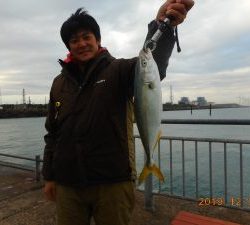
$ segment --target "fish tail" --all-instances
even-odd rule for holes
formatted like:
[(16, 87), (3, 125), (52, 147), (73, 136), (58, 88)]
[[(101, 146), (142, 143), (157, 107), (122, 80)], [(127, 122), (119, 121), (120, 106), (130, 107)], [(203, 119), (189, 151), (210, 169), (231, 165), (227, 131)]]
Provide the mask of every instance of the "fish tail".
[(138, 182), (139, 180), (139, 185), (146, 180), (147, 177), (151, 174), (155, 175), (161, 182), (164, 182), (164, 177), (161, 171), (156, 165), (157, 164), (153, 164), (149, 166), (147, 165), (145, 165), (139, 177)]

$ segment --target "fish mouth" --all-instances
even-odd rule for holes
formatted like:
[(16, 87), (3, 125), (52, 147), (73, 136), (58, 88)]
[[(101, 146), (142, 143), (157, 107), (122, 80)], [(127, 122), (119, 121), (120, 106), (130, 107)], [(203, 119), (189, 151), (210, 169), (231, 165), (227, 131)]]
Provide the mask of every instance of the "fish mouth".
[(141, 53), (141, 57), (145, 59), (146, 60), (150, 60), (152, 58), (152, 54), (150, 49), (149, 48), (147, 49), (144, 50), (144, 48)]

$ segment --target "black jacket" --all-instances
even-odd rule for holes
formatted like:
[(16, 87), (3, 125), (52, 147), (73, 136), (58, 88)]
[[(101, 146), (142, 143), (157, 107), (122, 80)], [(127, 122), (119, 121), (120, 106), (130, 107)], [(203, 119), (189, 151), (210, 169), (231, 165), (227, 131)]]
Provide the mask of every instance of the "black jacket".
[[(43, 171), (44, 180), (52, 180), (65, 185), (79, 186), (117, 182), (136, 179), (133, 131), (133, 88), (134, 74), (137, 58), (127, 59), (115, 59), (106, 50), (89, 62), (85, 74), (80, 74), (73, 62), (67, 63), (60, 61), (62, 68), (61, 74), (55, 78), (51, 89), (50, 96), (49, 111), (45, 125), (48, 132), (45, 136), (45, 143)], [(168, 33), (164, 34), (158, 43), (157, 48), (153, 53), (155, 59), (157, 63), (162, 78), (165, 77), (165, 72), (174, 44), (174, 36), (171, 28)], [(154, 21), (149, 24), (149, 31), (147, 38), (151, 37), (157, 28), (157, 25)]]

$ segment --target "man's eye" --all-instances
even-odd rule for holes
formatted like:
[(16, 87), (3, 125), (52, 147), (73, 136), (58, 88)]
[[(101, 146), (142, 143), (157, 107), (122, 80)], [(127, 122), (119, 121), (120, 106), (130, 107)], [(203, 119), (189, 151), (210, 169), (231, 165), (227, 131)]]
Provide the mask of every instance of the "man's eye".
[(70, 43), (74, 44), (75, 43), (77, 42), (77, 39), (70, 39)]
[(88, 35), (84, 36), (83, 37), (84, 40), (89, 40), (90, 38), (90, 36)]

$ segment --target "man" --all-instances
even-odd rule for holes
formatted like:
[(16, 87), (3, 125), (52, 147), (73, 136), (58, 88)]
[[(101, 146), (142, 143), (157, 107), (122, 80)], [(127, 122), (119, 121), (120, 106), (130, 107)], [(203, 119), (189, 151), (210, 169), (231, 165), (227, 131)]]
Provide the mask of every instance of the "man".
[[(127, 59), (116, 59), (110, 55), (108, 51), (101, 46), (101, 38), (99, 26), (94, 18), (80, 8), (73, 15), (64, 22), (61, 28), (61, 37), (70, 53), (65, 61), (59, 60), (62, 67), (61, 74), (55, 78), (51, 88), (49, 110), (45, 126), (49, 133), (45, 137), (45, 143), (43, 173), (45, 184), (44, 192), (48, 200), (56, 201), (57, 213), (57, 225), (90, 225), (90, 218), (94, 217), (96, 225), (128, 225), (134, 205), (134, 182), (136, 178), (133, 139), (132, 105), (133, 93), (133, 84), (135, 68), (137, 58)], [(172, 19), (171, 25), (175, 26), (183, 22), (187, 13), (195, 3), (191, 0), (169, 0), (160, 7), (156, 19), (149, 24), (148, 39), (155, 33), (160, 22), (167, 16)], [(176, 38), (173, 33), (174, 28), (170, 26), (168, 31), (161, 37), (153, 54), (162, 79), (165, 77), (166, 69)]]

